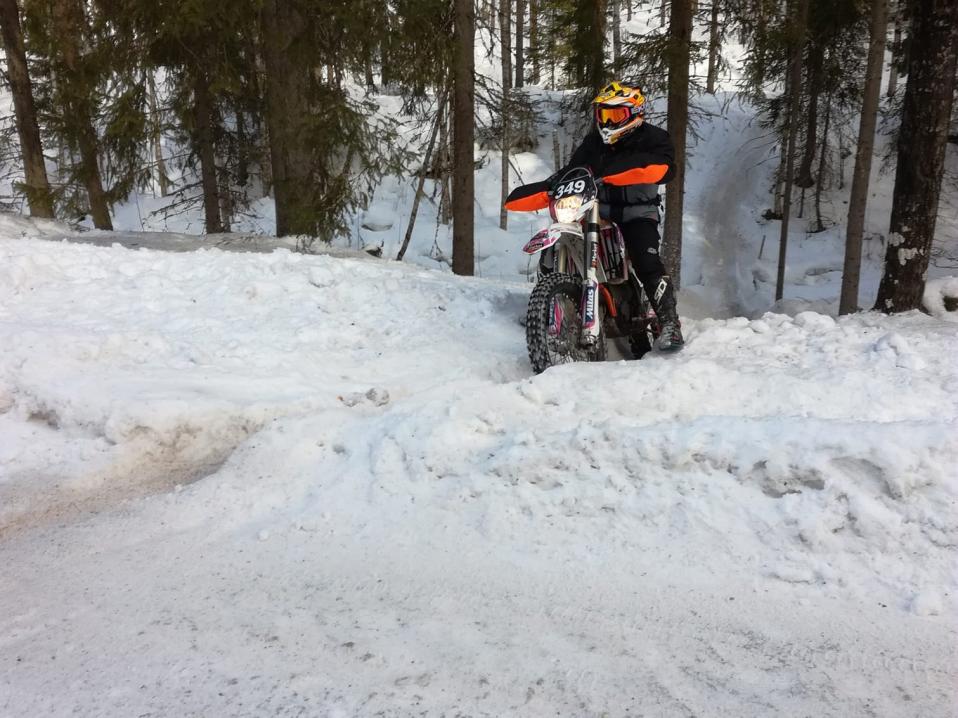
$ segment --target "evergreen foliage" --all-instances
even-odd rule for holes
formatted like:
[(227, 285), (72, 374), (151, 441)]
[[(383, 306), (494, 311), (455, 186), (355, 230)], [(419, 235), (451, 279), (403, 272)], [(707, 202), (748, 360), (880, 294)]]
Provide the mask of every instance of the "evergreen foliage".
[[(565, 98), (563, 137), (554, 136), (556, 163), (589, 119), (581, 110), (597, 89), (615, 77), (637, 83), (650, 99), (649, 120), (663, 126), (669, 73), (680, 63), (695, 67), (672, 102), (689, 106), (689, 134), (695, 135), (696, 95), (714, 87), (723, 67), (721, 48), (733, 35), (746, 49), (739, 90), (757, 107), (776, 144), (780, 166), (771, 217), (782, 217), (781, 187), (787, 178), (803, 188), (797, 214), (803, 216), (807, 188), (815, 201), (813, 232), (835, 219), (821, 216), (821, 190), (844, 180), (841, 169), (854, 141), (861, 102), (872, 0), (809, 0), (807, 29), (799, 31), (792, 25), (798, 0), (723, 0), (692, 4), (693, 42), (676, 44), (670, 0), (653, 0), (661, 25), (637, 32), (630, 20), (637, 0), (474, 0), (470, 17), (473, 41), (497, 62), (504, 39), (503, 11), (514, 18), (505, 61), (509, 82), (482, 67), (472, 75), (470, 107), (480, 155), (466, 170), (453, 158), (453, 78), (463, 61), (456, 53), (454, 19), (470, 9), (454, 0), (72, 0), (8, 0), (5, 42), (16, 44), (19, 19), (25, 53), (7, 63), (20, 62), (19, 88), (30, 86), (35, 117), (6, 118), (0, 138), (9, 155), (20, 141), (22, 168), (32, 151), (31, 182), (18, 184), (39, 213), (69, 219), (91, 216), (98, 227), (110, 227), (110, 208), (136, 192), (174, 193), (166, 212), (184, 212), (201, 203), (208, 232), (229, 230), (256, 200), (270, 196), (276, 203), (277, 233), (301, 235), (303, 246), (347, 232), (354, 213), (370, 201), (373, 189), (386, 174), (430, 176), (441, 199), (442, 222), (451, 219), (450, 178), (489, 160), (483, 152), (507, 151), (501, 165), (505, 192), (511, 180), (509, 152), (532, 150), (539, 140), (538, 109)], [(903, 110), (903, 78), (909, 72), (910, 24), (929, 8), (920, 0), (892, 0), (894, 74), (883, 111), (882, 131), (896, 133)], [(791, 50), (802, 46), (799, 81), (788, 80)], [(383, 96), (398, 96), (402, 114), (383, 111)], [(786, 110), (795, 99), (799, 109), (794, 129), (788, 127)], [(785, 139), (796, 129), (795, 157), (787, 158)], [(411, 139), (400, 117), (424, 130)], [(893, 147), (884, 158), (887, 171), (895, 166)], [(796, 165), (792, 178), (783, 176), (788, 158)], [(425, 166), (426, 135), (434, 149)], [(560, 95), (543, 95), (539, 88), (558, 90)]]

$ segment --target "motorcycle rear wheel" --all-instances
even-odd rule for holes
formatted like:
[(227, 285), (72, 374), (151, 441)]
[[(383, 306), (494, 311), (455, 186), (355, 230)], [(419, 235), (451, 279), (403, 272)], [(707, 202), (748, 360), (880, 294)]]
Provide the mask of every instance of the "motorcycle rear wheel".
[(604, 332), (601, 328), (595, 347), (579, 347), (579, 338), (581, 331), (581, 317), (579, 311), (581, 305), (582, 287), (581, 279), (562, 273), (555, 273), (542, 276), (531, 293), (527, 311), (526, 334), (529, 356), (535, 373), (541, 373), (551, 366), (578, 361), (605, 361), (606, 349)]

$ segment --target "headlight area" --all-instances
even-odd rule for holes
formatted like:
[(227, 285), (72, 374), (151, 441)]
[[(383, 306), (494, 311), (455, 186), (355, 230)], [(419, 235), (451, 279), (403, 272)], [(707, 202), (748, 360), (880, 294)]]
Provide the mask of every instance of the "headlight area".
[(579, 211), (583, 203), (583, 199), (581, 195), (572, 195), (558, 199), (554, 203), (554, 214), (556, 222), (571, 223), (578, 219)]

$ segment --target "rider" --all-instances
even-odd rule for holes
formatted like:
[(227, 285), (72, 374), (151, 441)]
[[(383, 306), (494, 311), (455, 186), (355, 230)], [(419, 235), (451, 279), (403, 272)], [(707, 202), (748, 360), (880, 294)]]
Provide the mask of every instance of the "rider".
[(667, 132), (644, 121), (646, 100), (637, 84), (623, 81), (609, 83), (592, 101), (595, 125), (572, 155), (568, 165), (544, 182), (534, 183), (514, 190), (507, 204), (551, 186), (572, 167), (588, 166), (598, 178), (622, 173), (631, 183), (623, 186), (601, 185), (598, 191), (601, 218), (616, 222), (621, 229), (632, 265), (653, 305), (661, 327), (661, 333), (655, 344), (659, 351), (679, 350), (684, 344), (677, 310), (675, 288), (659, 256), (659, 208), (661, 201), (657, 186), (671, 181), (675, 173), (673, 144)]

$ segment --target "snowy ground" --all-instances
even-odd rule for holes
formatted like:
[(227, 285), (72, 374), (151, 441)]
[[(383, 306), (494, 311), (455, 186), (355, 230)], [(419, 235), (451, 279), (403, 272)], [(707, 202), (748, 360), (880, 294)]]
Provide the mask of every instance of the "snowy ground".
[[(404, 264), (372, 260), (358, 249), (371, 245), (394, 257), (405, 230), (413, 194), (410, 181), (386, 180), (347, 238), (322, 257), (291, 253), (296, 241), (271, 239), (272, 209), (265, 199), (236, 228), (247, 233), (202, 238), (199, 210), (164, 219), (165, 199), (138, 196), (117, 211), (117, 233), (83, 232), (3, 215), (0, 228), (0, 716), (640, 716), (950, 716), (958, 713), (958, 571), (958, 326), (943, 297), (958, 295), (948, 255), (958, 256), (957, 212), (951, 195), (944, 196), (927, 306), (935, 316), (863, 314), (836, 320), (844, 193), (826, 193), (830, 231), (810, 236), (803, 221), (793, 223), (784, 303), (772, 305), (779, 223), (765, 221), (774, 151), (750, 110), (723, 93), (699, 102), (716, 116), (701, 124), (688, 175), (681, 310), (689, 346), (676, 357), (562, 367), (532, 377), (520, 321), (528, 294), (530, 264), (518, 248), (546, 218), (512, 215), (508, 232), (498, 230), (498, 156), (489, 151), (477, 175), (477, 280), (449, 276), (450, 235), (426, 200)], [(875, 169), (860, 303), (870, 307), (877, 285), (892, 184)], [(544, 126), (537, 151), (514, 156), (515, 183), (552, 172), (551, 130)], [(539, 91), (543, 118), (557, 120), (556, 94)], [(494, 56), (479, 71), (495, 75)]]
[(958, 340), (953, 323), (918, 314), (890, 318), (869, 313), (839, 321), (815, 313), (687, 322), (687, 350), (674, 357), (561, 368), (531, 377), (520, 324), (529, 285), (461, 279), (407, 265), (299, 254), (175, 253), (84, 246), (23, 238), (0, 240), (0, 566), (0, 715), (679, 715), (945, 716), (954, 713), (956, 624)]

